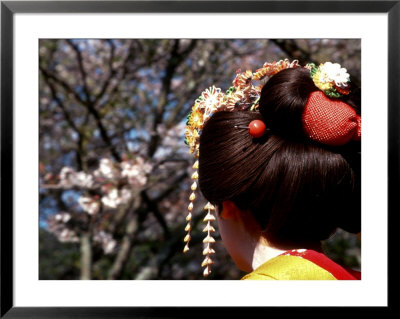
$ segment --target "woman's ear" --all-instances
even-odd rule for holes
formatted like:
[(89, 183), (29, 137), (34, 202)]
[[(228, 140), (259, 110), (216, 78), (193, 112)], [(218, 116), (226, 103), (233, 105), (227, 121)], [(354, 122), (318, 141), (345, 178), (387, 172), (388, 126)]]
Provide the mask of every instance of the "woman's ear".
[(234, 202), (228, 200), (222, 202), (222, 210), (220, 213), (220, 217), (223, 219), (230, 219), (235, 218), (235, 219), (240, 216), (240, 210), (236, 205)]

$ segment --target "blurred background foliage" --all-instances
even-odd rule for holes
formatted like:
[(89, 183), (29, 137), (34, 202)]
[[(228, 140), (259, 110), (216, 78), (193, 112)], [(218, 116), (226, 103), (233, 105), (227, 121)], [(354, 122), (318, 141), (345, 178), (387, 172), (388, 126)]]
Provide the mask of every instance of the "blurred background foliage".
[[(238, 69), (254, 71), (268, 61), (284, 59), (298, 59), (301, 64), (331, 61), (339, 63), (349, 71), (352, 81), (360, 85), (360, 39), (275, 39), (271, 40), (211, 39), (42, 39), (39, 44), (40, 92), (40, 137), (39, 250), (39, 278), (52, 280), (93, 279), (202, 279), (202, 225), (200, 213), (205, 201), (200, 197), (196, 199), (194, 227), (190, 251), (182, 255), (184, 231), (193, 159), (184, 143), (184, 124), (193, 102), (205, 88), (215, 85), (224, 91), (230, 87)], [(340, 231), (324, 243), (325, 253), (344, 265), (360, 269), (360, 241), (356, 236)], [(216, 253), (211, 279), (238, 279), (244, 274), (237, 269), (226, 252), (221, 241), (217, 240), (215, 247)]]

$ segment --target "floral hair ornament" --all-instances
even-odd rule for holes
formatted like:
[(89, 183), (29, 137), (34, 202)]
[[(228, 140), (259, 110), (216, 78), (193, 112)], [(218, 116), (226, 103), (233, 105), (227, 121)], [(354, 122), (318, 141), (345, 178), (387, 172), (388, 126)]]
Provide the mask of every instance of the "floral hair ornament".
[(310, 75), (315, 85), (320, 91), (312, 92), (308, 99), (302, 116), (303, 128), (306, 134), (310, 139), (323, 144), (333, 146), (343, 145), (352, 140), (361, 140), (361, 118), (352, 107), (337, 98), (350, 94), (350, 76), (345, 68), (342, 68), (339, 63), (324, 62), (317, 67), (314, 63), (306, 64), (306, 68), (310, 69)]
[(347, 68), (342, 68), (340, 64), (336, 63), (327, 62), (321, 64), (317, 67), (315, 64), (311, 63), (305, 66), (310, 70), (310, 74), (315, 86), (331, 98), (338, 98), (344, 95), (348, 95), (350, 92), (350, 76), (347, 72)]
[[(187, 118), (185, 130), (185, 143), (189, 146), (190, 152), (195, 158), (195, 162), (193, 166), (194, 171), (191, 177), (193, 181), (191, 187), (191, 193), (189, 198), (188, 213), (186, 219), (187, 223), (185, 230), (187, 233), (184, 239), (185, 245), (183, 252), (188, 252), (191, 235), (192, 228), (191, 223), (196, 195), (198, 174), (199, 140), (203, 128), (208, 119), (217, 112), (224, 111), (256, 111), (259, 105), (258, 103), (263, 83), (257, 86), (253, 85), (253, 81), (261, 81), (269, 78), (284, 69), (299, 67), (297, 59), (291, 62), (287, 59), (276, 62), (270, 63), (264, 63), (263, 67), (253, 72), (249, 70), (242, 72), (238, 70), (232, 86), (223, 94), (220, 89), (213, 86), (203, 91), (200, 97), (196, 99), (191, 111)], [(207, 223), (203, 231), (208, 234), (203, 241), (204, 245), (203, 254), (205, 258), (202, 263), (202, 267), (205, 267), (203, 275), (208, 276), (211, 272), (211, 266), (213, 262), (211, 255), (215, 253), (211, 246), (215, 241), (211, 234), (216, 230), (210, 223), (216, 220), (213, 214), (215, 208), (209, 201), (204, 208), (206, 215), (203, 221)], [(265, 126), (254, 124), (248, 127), (250, 134), (255, 137), (265, 132)]]

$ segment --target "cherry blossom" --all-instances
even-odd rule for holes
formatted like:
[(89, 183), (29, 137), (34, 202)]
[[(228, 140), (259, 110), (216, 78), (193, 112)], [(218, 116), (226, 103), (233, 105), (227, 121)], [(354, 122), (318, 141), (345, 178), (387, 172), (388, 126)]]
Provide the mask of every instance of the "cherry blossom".
[(77, 172), (73, 169), (69, 167), (63, 167), (60, 173), (60, 186), (62, 186), (66, 188), (76, 187), (83, 188), (92, 188), (94, 185), (94, 180), (93, 176), (82, 171), (78, 172)]
[(122, 172), (121, 173), (122, 176), (127, 178), (130, 185), (134, 187), (141, 186), (145, 185), (147, 181), (147, 174), (151, 172), (152, 166), (148, 163), (144, 162), (143, 158), (139, 157), (132, 161), (125, 161), (121, 163)]
[(70, 222), (71, 218), (72, 218), (71, 214), (70, 214), (66, 212), (60, 212), (55, 215), (50, 217), (48, 221), (48, 227), (49, 231), (55, 235), (58, 239), (59, 241), (64, 242), (78, 242), (79, 238), (74, 230), (70, 228), (68, 224), (66, 223)]
[(81, 196), (78, 200), (78, 202), (84, 211), (88, 213), (90, 215), (94, 215), (98, 213), (100, 208), (100, 202), (90, 197)]
[(119, 195), (118, 193), (118, 189), (116, 188), (112, 188), (111, 190), (107, 192), (105, 196), (103, 196), (101, 200), (104, 205), (111, 208), (116, 208), (120, 203)]
[(56, 221), (60, 221), (64, 223), (66, 223), (71, 219), (71, 215), (70, 214), (65, 212), (61, 212), (61, 213), (56, 214), (54, 217)]
[(102, 247), (105, 254), (110, 254), (114, 252), (117, 245), (117, 242), (113, 239), (112, 235), (102, 230), (98, 232), (93, 236), (94, 243), (95, 242), (99, 243)]

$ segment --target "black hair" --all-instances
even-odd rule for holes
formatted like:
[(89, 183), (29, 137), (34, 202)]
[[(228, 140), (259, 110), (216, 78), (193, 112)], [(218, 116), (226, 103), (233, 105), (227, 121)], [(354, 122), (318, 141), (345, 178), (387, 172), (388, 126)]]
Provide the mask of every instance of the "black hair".
[[(355, 233), (360, 231), (361, 201), (359, 142), (352, 142), (342, 147), (326, 147), (310, 140), (303, 134), (301, 116), (310, 93), (317, 90), (310, 77), (308, 70), (301, 68), (282, 70), (269, 80), (263, 88), (261, 94), (259, 112), (244, 111), (230, 112), (218, 112), (211, 117), (205, 125), (200, 138), (199, 175), (199, 186), (206, 199), (215, 205), (219, 205), (226, 200), (231, 200), (241, 209), (250, 211), (260, 226), (266, 239), (271, 243), (280, 247), (307, 247), (327, 238), (339, 227)], [(262, 119), (271, 131), (261, 138), (253, 138), (246, 129), (234, 128), (248, 125), (253, 119)], [(347, 102), (359, 112), (360, 108), (356, 97), (353, 102)], [(346, 98), (351, 101), (351, 97)]]

